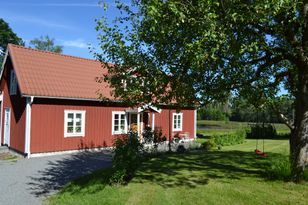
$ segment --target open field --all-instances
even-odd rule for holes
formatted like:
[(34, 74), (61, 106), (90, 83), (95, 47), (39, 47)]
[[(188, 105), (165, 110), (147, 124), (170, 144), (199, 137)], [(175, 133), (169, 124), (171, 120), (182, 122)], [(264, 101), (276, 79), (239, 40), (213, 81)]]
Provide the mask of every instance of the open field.
[(297, 185), (292, 183), (269, 179), (265, 170), (272, 165), (272, 162), (280, 158), (288, 156), (288, 140), (265, 140), (266, 149), (269, 156), (268, 158), (261, 158), (256, 156), (253, 151), (255, 148), (255, 140), (246, 140), (245, 144), (225, 147), (220, 151), (213, 151), (207, 152), (203, 151), (193, 152), (182, 154), (166, 154), (158, 156), (144, 162), (137, 172), (135, 177), (125, 186), (110, 186), (108, 183), (108, 175), (109, 169), (99, 170), (90, 175), (76, 179), (69, 184), (58, 194), (49, 200), (50, 204), (165, 204), (240, 204), (257, 204), (308, 204), (308, 183), (305, 183)]
[[(221, 134), (230, 132), (234, 132), (238, 130), (247, 129), (249, 129), (249, 125), (253, 123), (245, 122), (223, 121), (200, 120), (199, 120), (197, 123), (198, 133), (208, 136), (215, 134)], [(273, 124), (276, 129), (278, 133), (286, 133), (290, 132), (290, 131), (286, 125), (282, 124), (273, 123)]]

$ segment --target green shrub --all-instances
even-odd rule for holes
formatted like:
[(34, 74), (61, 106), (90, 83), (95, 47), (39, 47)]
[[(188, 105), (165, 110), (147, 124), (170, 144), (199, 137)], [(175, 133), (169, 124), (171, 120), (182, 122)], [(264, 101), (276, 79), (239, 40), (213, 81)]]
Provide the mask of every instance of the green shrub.
[(202, 147), (207, 151), (215, 149), (217, 146), (214, 140), (212, 139), (210, 139), (208, 140), (203, 143), (202, 142)]
[(114, 146), (113, 167), (112, 167), (114, 171), (111, 177), (110, 178), (110, 183), (113, 184), (124, 184), (128, 182), (133, 176), (137, 167), (138, 167), (140, 162), (141, 162), (143, 146), (140, 142), (136, 133), (131, 132), (126, 135), (122, 135), (116, 138), (114, 142)]
[(285, 157), (274, 158), (274, 159), (270, 161), (270, 165), (266, 168), (266, 175), (269, 177), (267, 178), (278, 180), (290, 180), (291, 172), (290, 164), (289, 159), (287, 156), (283, 156)]
[(245, 139), (246, 134), (244, 130), (240, 131), (238, 131), (234, 133), (220, 134), (216, 134), (212, 136), (211, 135), (211, 139), (213, 139), (215, 143), (216, 144), (221, 146), (225, 146), (239, 144), (243, 143)]
[(273, 139), (277, 137), (277, 132), (274, 126), (270, 124), (252, 124), (250, 127), (250, 131), (247, 132), (247, 138), (252, 139), (262, 138), (263, 139)]
[[(270, 160), (269, 162), (269, 166), (265, 168), (265, 173), (268, 178), (272, 180), (279, 180), (290, 181), (291, 179), (291, 165), (288, 156), (283, 156), (279, 157), (276, 157)], [(305, 170), (303, 179), (306, 181), (308, 181), (308, 170)]]

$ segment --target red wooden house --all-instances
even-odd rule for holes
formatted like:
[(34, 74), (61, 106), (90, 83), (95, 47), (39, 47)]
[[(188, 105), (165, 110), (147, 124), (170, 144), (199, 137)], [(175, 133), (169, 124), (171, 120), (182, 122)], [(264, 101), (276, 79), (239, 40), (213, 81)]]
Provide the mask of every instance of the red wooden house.
[[(196, 135), (196, 112), (194, 108), (184, 108), (178, 114), (175, 110), (163, 109), (147, 106), (133, 109), (114, 99), (111, 95), (111, 89), (107, 83), (97, 83), (94, 79), (107, 72), (98, 61), (26, 48), (10, 44), (8, 48), (2, 67), (0, 83), (1, 116), (0, 121), (0, 143), (29, 157), (43, 153), (77, 150), (88, 147), (95, 148), (112, 146), (113, 141), (118, 134), (126, 133), (135, 123), (140, 134), (147, 125), (153, 129), (161, 128), (164, 135), (168, 138), (170, 128), (173, 136), (177, 134), (193, 139)], [(98, 99), (98, 92), (110, 100), (104, 103)]]

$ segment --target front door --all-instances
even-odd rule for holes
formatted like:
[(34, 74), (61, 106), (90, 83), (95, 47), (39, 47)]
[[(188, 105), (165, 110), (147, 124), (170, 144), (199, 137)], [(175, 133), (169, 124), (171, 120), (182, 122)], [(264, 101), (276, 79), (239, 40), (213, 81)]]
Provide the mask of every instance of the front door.
[(11, 111), (10, 108), (5, 108), (4, 117), (4, 143), (2, 144), (7, 144), (5, 145), (10, 146), (10, 121), (11, 117), (10, 115)]

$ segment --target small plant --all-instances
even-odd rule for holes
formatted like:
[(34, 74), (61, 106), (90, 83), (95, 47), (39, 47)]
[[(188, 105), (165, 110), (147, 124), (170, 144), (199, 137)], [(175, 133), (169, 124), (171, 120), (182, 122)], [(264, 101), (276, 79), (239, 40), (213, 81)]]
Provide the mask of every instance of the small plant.
[(154, 142), (154, 133), (151, 128), (151, 127), (148, 126), (146, 127), (145, 128), (142, 135), (143, 136), (143, 140), (145, 144), (149, 144)]
[(176, 151), (178, 152), (176, 153), (182, 153), (186, 152), (186, 147), (185, 149), (184, 145), (180, 145), (178, 146)]
[(143, 146), (140, 142), (137, 133), (131, 132), (130, 131), (127, 135), (123, 135), (115, 139), (114, 144), (115, 149), (114, 150), (113, 163), (113, 167), (112, 167), (114, 171), (111, 177), (110, 178), (110, 183), (113, 184), (124, 184), (128, 182), (133, 176), (137, 167), (138, 167), (140, 162), (141, 162), (142, 156)]
[(275, 158), (275, 159), (270, 161), (270, 166), (266, 168), (266, 175), (269, 177), (267, 178), (278, 180), (290, 180), (291, 172), (290, 164), (289, 159), (287, 156), (282, 156), (284, 157)]
[(203, 148), (207, 151), (215, 149), (217, 146), (214, 140), (212, 139), (207, 140), (206, 142), (202, 143)]

